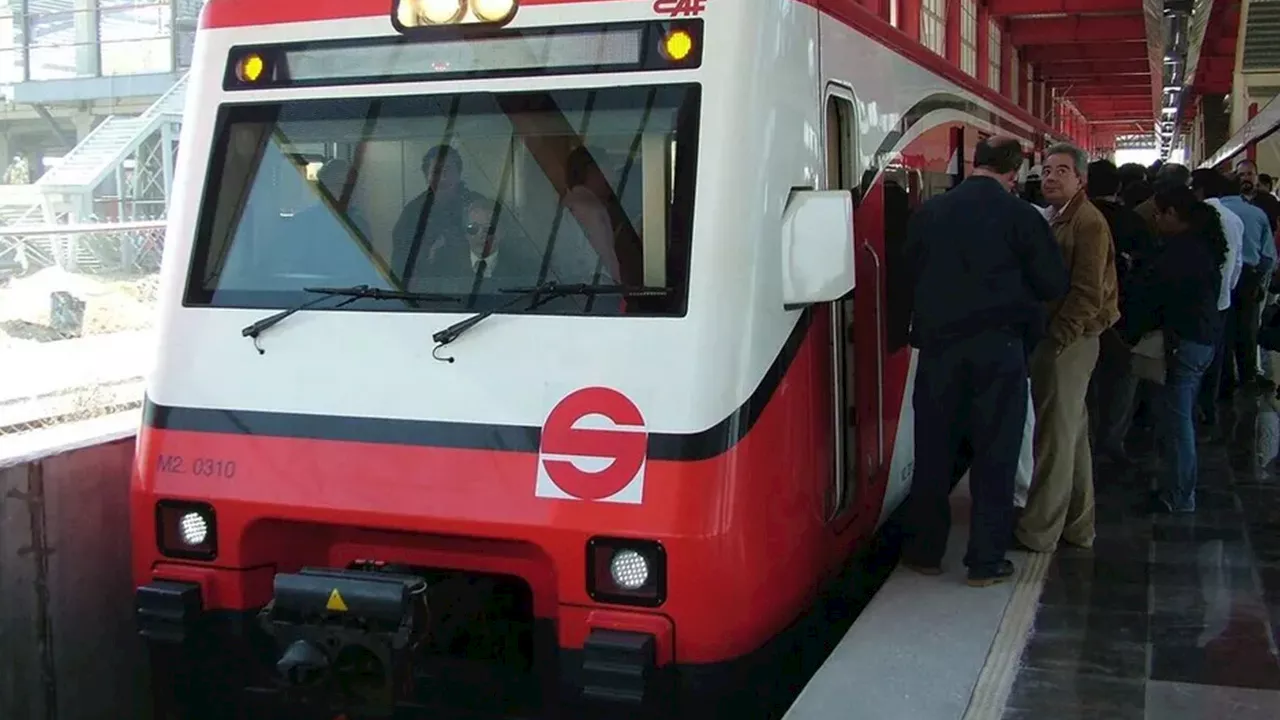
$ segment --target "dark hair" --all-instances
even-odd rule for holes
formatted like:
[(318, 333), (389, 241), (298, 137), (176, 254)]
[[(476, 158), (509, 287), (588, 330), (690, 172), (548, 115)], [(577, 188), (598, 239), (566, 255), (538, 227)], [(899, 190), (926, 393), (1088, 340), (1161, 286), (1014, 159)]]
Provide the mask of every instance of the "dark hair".
[(1116, 195), (1119, 191), (1121, 186), (1121, 178), (1117, 168), (1110, 160), (1096, 160), (1088, 165), (1087, 178), (1087, 192), (1090, 197), (1100, 197)]
[(1125, 205), (1131, 208), (1136, 207), (1144, 202), (1152, 196), (1153, 192), (1151, 185), (1146, 181), (1145, 176), (1141, 179), (1130, 183), (1125, 186), (1121, 193), (1122, 199)]
[(1193, 191), (1199, 191), (1203, 193), (1205, 199), (1216, 198), (1223, 196), (1225, 183), (1223, 176), (1213, 169), (1203, 168), (1191, 172), (1191, 187)]
[(1258, 174), (1258, 183), (1261, 184), (1272, 185), (1274, 181), (1272, 176), (1266, 173)]
[(1222, 185), (1222, 192), (1223, 196), (1241, 195), (1242, 191), (1242, 184), (1238, 174), (1232, 173), (1227, 175), (1223, 176)]
[(1141, 164), (1132, 162), (1119, 166), (1118, 172), (1121, 177), (1122, 186), (1126, 186), (1134, 182), (1143, 182), (1147, 181), (1147, 168)]
[(1153, 184), (1157, 191), (1165, 187), (1180, 186), (1187, 186), (1191, 178), (1191, 171), (1184, 165), (1176, 163), (1166, 163), (1161, 166), (1157, 172)]
[(975, 168), (983, 168), (1001, 175), (1019, 170), (1023, 166), (1024, 158), (1022, 146), (1017, 139), (1005, 136), (996, 136), (982, 139), (975, 148), (973, 160)]
[(336, 158), (325, 163), (317, 173), (317, 180), (332, 193), (336, 187), (335, 197), (342, 192), (350, 176), (352, 167), (346, 159)]
[(422, 171), (429, 176), (433, 176), (436, 171), (437, 161), (442, 169), (447, 164), (452, 164), (457, 170), (462, 171), (462, 159), (457, 150), (448, 145), (439, 145), (432, 147), (422, 158)]
[(1182, 221), (1189, 225), (1194, 236), (1207, 243), (1214, 254), (1217, 268), (1226, 261), (1228, 246), (1217, 211), (1207, 203), (1198, 200), (1190, 188), (1183, 186), (1170, 186), (1157, 191), (1154, 196), (1156, 208), (1162, 212), (1172, 209)]
[(593, 167), (597, 167), (594, 153), (587, 146), (579, 146), (570, 152), (566, 159), (566, 179), (568, 187), (575, 187), (586, 183)]

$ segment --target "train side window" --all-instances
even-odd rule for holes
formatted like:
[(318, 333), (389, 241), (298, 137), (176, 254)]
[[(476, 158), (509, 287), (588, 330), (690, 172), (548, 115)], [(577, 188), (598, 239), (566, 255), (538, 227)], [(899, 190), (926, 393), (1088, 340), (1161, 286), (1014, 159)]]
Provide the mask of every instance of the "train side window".
[(852, 190), (857, 187), (858, 177), (856, 170), (855, 144), (857, 135), (854, 131), (855, 117), (853, 105), (848, 98), (832, 95), (828, 97), (826, 110), (827, 136), (827, 189)]
[[(855, 327), (855, 298), (851, 295), (831, 305), (831, 324), (833, 383), (832, 395), (835, 442), (833, 481), (828, 490), (827, 510), (831, 520), (841, 517), (859, 502), (859, 411), (856, 394), (859, 379), (857, 347), (859, 342), (868, 342), (868, 326)], [(834, 87), (827, 100), (825, 113), (827, 189), (855, 192), (860, 182), (857, 164), (857, 139), (855, 107), (849, 89)]]

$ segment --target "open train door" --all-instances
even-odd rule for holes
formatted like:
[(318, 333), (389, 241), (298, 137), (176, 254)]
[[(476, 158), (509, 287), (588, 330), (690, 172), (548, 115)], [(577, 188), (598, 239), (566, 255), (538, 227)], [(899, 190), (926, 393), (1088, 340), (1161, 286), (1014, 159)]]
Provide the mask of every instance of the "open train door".
[[(884, 417), (884, 291), (882, 194), (879, 186), (874, 184), (866, 196), (859, 198), (854, 217), (856, 262), (856, 288), (852, 295), (830, 305), (832, 368), (832, 407), (834, 426), (834, 471), (828, 495), (827, 516), (837, 533), (850, 529), (860, 533), (873, 529), (883, 501), (887, 459)], [(833, 83), (826, 88), (824, 117), (827, 154), (827, 189), (856, 192), (861, 185), (857, 144), (859, 136), (855, 96), (851, 88)]]

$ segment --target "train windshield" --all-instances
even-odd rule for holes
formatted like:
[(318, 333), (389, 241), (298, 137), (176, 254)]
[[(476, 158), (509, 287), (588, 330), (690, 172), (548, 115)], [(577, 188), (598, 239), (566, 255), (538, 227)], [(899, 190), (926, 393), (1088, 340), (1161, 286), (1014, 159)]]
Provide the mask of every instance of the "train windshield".
[(315, 99), (224, 106), (220, 112), (186, 291), (186, 305), (272, 309), (290, 307), (314, 298), (305, 287), (366, 285), (379, 289), (460, 296), (462, 303), (353, 301), (344, 310), (449, 312), (483, 310), (512, 300), (502, 289), (546, 282), (612, 284), (670, 289), (670, 294), (622, 302), (604, 297), (564, 297), (539, 307), (538, 313), (681, 315), (686, 303), (700, 95), (697, 84), (531, 92)]

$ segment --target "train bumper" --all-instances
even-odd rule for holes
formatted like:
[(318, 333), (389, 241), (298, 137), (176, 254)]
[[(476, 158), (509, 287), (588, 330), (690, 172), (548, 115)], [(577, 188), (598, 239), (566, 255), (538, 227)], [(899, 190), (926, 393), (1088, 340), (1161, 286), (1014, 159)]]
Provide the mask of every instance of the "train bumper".
[[(534, 666), (521, 682), (502, 684), (511, 676), (489, 673), (473, 688), (469, 680), (423, 670), (421, 649), (448, 611), (433, 605), (420, 577), (348, 570), (307, 570), (275, 576), (272, 600), (258, 612), (208, 609), (198, 583), (155, 581), (136, 589), (137, 628), (151, 650), (157, 704), (187, 708), (214, 705), (238, 708), (236, 717), (275, 717), (282, 712), (304, 711), (296, 717), (433, 717), (452, 706), (454, 693), (468, 707), (473, 707), (475, 690), (495, 698), (508, 693), (538, 698), (530, 705), (555, 716), (615, 717), (620, 710), (634, 710), (664, 718), (674, 684), (670, 667), (658, 667), (657, 640), (647, 632), (592, 628), (580, 648), (560, 648), (554, 621), (537, 621), (533, 638)], [(500, 709), (480, 713), (485, 717), (529, 716)], [(181, 710), (175, 717), (192, 717)]]
[(182, 645), (198, 633), (200, 620), (203, 613), (203, 601), (199, 586), (191, 583), (164, 581), (157, 581), (138, 588), (136, 594), (136, 617), (140, 636), (151, 643), (166, 645)]

